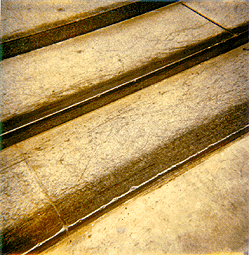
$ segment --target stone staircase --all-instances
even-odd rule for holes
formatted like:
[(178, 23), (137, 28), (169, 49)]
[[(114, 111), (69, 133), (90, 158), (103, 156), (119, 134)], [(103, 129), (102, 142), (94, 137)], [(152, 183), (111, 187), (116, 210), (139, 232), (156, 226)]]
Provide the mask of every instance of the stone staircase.
[[(24, 21), (19, 28), (9, 28), (7, 22), (2, 36), (3, 58), (1, 68), (2, 94), (2, 149), (1, 153), (2, 193), (2, 229), (4, 254), (32, 253), (93, 217), (142, 187), (160, 178), (170, 171), (177, 171), (178, 167), (215, 148), (225, 141), (246, 134), (248, 126), (248, 3), (243, 1), (223, 2), (176, 2), (106, 1), (105, 5), (93, 1), (91, 9), (88, 2), (75, 1), (74, 5), (43, 5), (38, 1), (30, 6), (24, 1), (21, 9), (7, 1), (3, 5), (3, 20), (8, 22), (4, 15), (32, 11), (30, 18), (37, 24), (28, 28)], [(52, 10), (45, 23), (43, 10)], [(11, 47), (7, 46), (9, 42), (16, 42)], [(74, 31), (72, 25), (81, 28)], [(41, 17), (35, 22), (35, 16)]]

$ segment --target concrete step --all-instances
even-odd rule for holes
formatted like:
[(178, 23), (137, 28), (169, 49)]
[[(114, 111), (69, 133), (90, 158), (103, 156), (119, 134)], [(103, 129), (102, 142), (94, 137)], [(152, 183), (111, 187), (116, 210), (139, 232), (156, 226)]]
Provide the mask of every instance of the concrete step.
[(8, 58), (67, 39), (104, 27), (141, 14), (169, 4), (171, 1), (162, 2), (138, 1), (139, 0), (129, 1), (113, 0), (95, 1), (85, 0), (81, 1), (77, 0), (72, 2), (70, 1), (42, 1), (35, 0), (31, 2), (26, 0), (16, 0), (12, 1), (4, 0), (2, 2), (2, 58)]
[(203, 151), (207, 150), (221, 140), (247, 128), (248, 123), (248, 43), (218, 57), (209, 60), (121, 99), (36, 136), (2, 150), (0, 154), (1, 159), (3, 218), (3, 251), (7, 253), (21, 253), (40, 245), (47, 240), (63, 234), (106, 206), (116, 201), (117, 197), (127, 194), (149, 180), (157, 178)]
[[(241, 44), (247, 42), (247, 32), (238, 36), (234, 33), (234, 25), (242, 33), (247, 29), (244, 25), (248, 19), (246, 15), (248, 4), (243, 2), (235, 2), (224, 12), (225, 3), (218, 5), (213, 4), (212, 8), (219, 12), (220, 17), (217, 22), (199, 14), (185, 3), (179, 2), (99, 30), (87, 34), (2, 61), (2, 115), (3, 131), (2, 138), (4, 147), (8, 146), (60, 124), (111, 102), (119, 97), (125, 96), (137, 89), (150, 85), (151, 81), (146, 85), (144, 81), (138, 86), (136, 81), (151, 75), (157, 69), (169, 76), (225, 51), (222, 47), (216, 47), (217, 42), (222, 44), (227, 39), (226, 51)], [(121, 87), (125, 89), (128, 85), (133, 89), (120, 93)], [(62, 112), (66, 113), (62, 116), (56, 117)], [(41, 123), (39, 128), (33, 123)], [(197, 60), (192, 56), (197, 53)], [(229, 13), (229, 22), (226, 20)], [(198, 3), (193, 7), (197, 9)], [(81, 109), (75, 107), (80, 105)], [(211, 7), (208, 4), (209, 12)]]
[(26, 35), (30, 35), (32, 30), (36, 33), (42, 30), (46, 30), (57, 25), (62, 25), (71, 21), (74, 21), (82, 17), (90, 16), (91, 14), (96, 13), (96, 10), (102, 11), (107, 10), (112, 6), (112, 8), (124, 5), (124, 3), (128, 4), (128, 1), (115, 0), (95, 1), (84, 0), (82, 1), (76, 0), (72, 2), (70, 1), (40, 1), (36, 0), (32, 1), (24, 0), (14, 0), (10, 1), (6, 0), (3, 0), (1, 5), (2, 9), (2, 37), (12, 39), (22, 36)]
[(120, 254), (144, 255), (155, 254), (218, 254), (241, 255), (248, 254), (248, 225), (249, 213), (248, 209), (249, 167), (249, 138), (248, 134), (209, 154), (174, 172), (169, 173), (156, 183), (142, 190), (127, 201), (113, 208), (97, 219), (92, 219), (82, 226), (60, 240), (57, 244), (50, 247), (41, 253), (43, 255), (72, 254), (76, 255), (96, 253), (105, 255)]

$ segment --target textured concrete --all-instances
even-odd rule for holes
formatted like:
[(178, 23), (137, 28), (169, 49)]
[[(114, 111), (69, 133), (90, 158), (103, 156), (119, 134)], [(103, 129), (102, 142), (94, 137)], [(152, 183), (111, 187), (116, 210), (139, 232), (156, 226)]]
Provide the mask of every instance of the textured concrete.
[[(248, 59), (248, 44), (219, 57), (211, 60), (129, 96), (44, 133), (1, 151), (2, 197), (4, 223), (2, 227), (5, 251), (23, 251), (50, 237), (61, 229), (64, 223), (70, 225), (112, 199), (167, 168), (204, 148), (210, 144), (243, 127), (248, 122)], [(135, 67), (140, 67), (163, 57), (170, 61), (178, 54), (185, 54), (189, 46), (193, 47), (211, 37), (222, 34), (223, 30), (199, 16), (179, 3), (156, 11), (93, 33), (10, 59), (4, 60), (2, 64), (3, 117), (7, 118), (15, 114), (31, 110), (47, 102), (63, 98), (64, 94), (75, 93), (82, 89), (120, 74), (124, 74)], [(175, 23), (184, 25), (181, 30)], [(152, 30), (153, 37), (147, 37)]]
[(248, 121), (247, 111), (248, 95), (248, 51), (244, 50), (247, 46), (243, 46), (223, 55), (208, 61), (140, 91), (51, 130), (17, 144), (18, 148), (23, 152), (28, 161), (30, 166), (39, 178), (41, 183), (60, 213), (65, 222), (69, 225), (121, 194), (144, 181), (220, 139), (244, 126)]
[(1, 219), (2, 251), (4, 255), (6, 252), (15, 251), (17, 253), (23, 252), (33, 247), (37, 244), (47, 239), (62, 229), (63, 224), (51, 202), (42, 189), (34, 174), (27, 164), (20, 152), (15, 145), (1, 152), (0, 156), (1, 166)]
[(177, 174), (170, 179), (168, 178), (107, 213), (100, 218), (83, 227), (65, 238), (61, 242), (42, 253), (43, 255), (72, 254), (76, 255), (85, 254), (106, 254), (111, 255), (120, 254), (206, 254), (224, 252), (239, 252), (247, 254), (248, 250), (248, 223), (249, 215), (248, 211), (249, 165), (249, 137), (248, 135), (229, 144), (189, 166), (181, 169), (181, 175)]
[(94, 11), (102, 11), (106, 9), (112, 5), (118, 6), (130, 1), (114, 0), (47, 0), (43, 1), (37, 0), (2, 0), (2, 7), (1, 11), (2, 19), (2, 36), (11, 38), (21, 34), (27, 34), (31, 32), (36, 32), (45, 29), (50, 28), (56, 25), (64, 24), (72, 20), (78, 19), (82, 17), (86, 17)]
[(225, 28), (230, 30), (234, 32), (240, 32), (248, 30), (249, 12), (249, 5), (248, 1), (244, 0), (220, 0), (218, 1), (186, 1), (183, 3), (192, 8), (201, 14), (215, 22)]
[(60, 100), (68, 95), (72, 95), (84, 90), (93, 91), (98, 84), (116, 77), (126, 77), (128, 73), (147, 64), (147, 72), (163, 59), (165, 64), (190, 54), (206, 46), (205, 42), (214, 38), (213, 43), (223, 34), (224, 30), (208, 21), (181, 4), (177, 3), (140, 16), (103, 29), (37, 50), (2, 61), (1, 73), (2, 85), (2, 121), (6, 120), (19, 114), (26, 113)]

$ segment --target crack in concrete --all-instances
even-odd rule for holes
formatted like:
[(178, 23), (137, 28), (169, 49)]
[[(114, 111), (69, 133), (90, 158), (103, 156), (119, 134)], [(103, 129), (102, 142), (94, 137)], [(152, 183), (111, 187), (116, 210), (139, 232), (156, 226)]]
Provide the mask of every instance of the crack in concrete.
[(66, 223), (63, 219), (61, 215), (56, 206), (48, 194), (46, 190), (42, 184), (36, 172), (29, 163), (28, 160), (21, 149), (19, 148), (17, 144), (15, 146), (22, 156), (23, 157), (23, 161), (25, 162), (30, 173), (34, 178), (37, 183), (41, 189), (43, 193), (48, 200), (49, 202), (52, 206), (54, 210), (58, 216), (59, 220), (62, 222), (63, 226), (63, 228), (61, 229), (68, 231), (68, 227)]
[(182, 2), (179, 3), (181, 4), (190, 10), (194, 12), (207, 20), (212, 23), (226, 31), (233, 35), (237, 35), (237, 34), (232, 32), (231, 30), (224, 27), (218, 23), (214, 21), (206, 16), (202, 14), (196, 10), (190, 7), (186, 4)]

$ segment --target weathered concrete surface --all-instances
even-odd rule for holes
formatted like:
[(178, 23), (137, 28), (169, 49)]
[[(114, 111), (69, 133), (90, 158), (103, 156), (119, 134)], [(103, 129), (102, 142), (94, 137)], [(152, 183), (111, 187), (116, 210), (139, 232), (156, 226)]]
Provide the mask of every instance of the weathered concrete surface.
[(49, 105), (70, 95), (74, 95), (83, 90), (92, 92), (98, 84), (116, 77), (124, 77), (129, 78), (128, 74), (133, 70), (147, 66), (147, 71), (162, 63), (166, 64), (210, 45), (208, 43), (219, 41), (223, 35), (224, 30), (208, 21), (181, 4), (177, 3), (140, 16), (103, 29), (37, 50), (2, 61), (1, 73), (2, 85), (2, 122), (19, 114), (27, 113), (42, 107), (49, 109)]
[(43, 191), (32, 171), (27, 164), (17, 147), (13, 146), (1, 152), (0, 156), (1, 168), (1, 224), (2, 250), (3, 254), (10, 252), (14, 252), (17, 254), (26, 251), (42, 241), (44, 241), (52, 236), (62, 229), (63, 224), (50, 200)]
[(67, 23), (74, 20), (90, 15), (94, 11), (102, 11), (107, 9), (111, 6), (119, 6), (131, 1), (113, 0), (47, 0), (43, 1), (37, 0), (2, 0), (1, 4), (2, 26), (2, 36), (12, 38), (22, 34), (28, 34), (32, 32), (36, 32), (42, 30)]
[(83, 227), (76, 232), (68, 236), (61, 242), (42, 253), (43, 255), (64, 254), (106, 254), (111, 255), (120, 254), (206, 254), (224, 252), (239, 252), (247, 254), (248, 250), (248, 222), (249, 216), (248, 212), (249, 164), (249, 137), (248, 135), (229, 144), (189, 166), (181, 169), (181, 176), (177, 175), (170, 180), (167, 178), (156, 186), (146, 191), (104, 215), (100, 218)]
[(249, 46), (242, 46), (228, 53), (210, 60), (154, 85), (140, 91), (44, 133), (17, 144), (18, 148), (25, 154), (30, 166), (37, 175), (47, 193), (56, 206), (65, 222), (69, 225), (121, 194), (129, 190), (131, 186), (137, 185), (182, 160), (235, 131), (245, 126), (248, 120), (248, 51), (244, 49)]
[(186, 1), (183, 3), (192, 8), (201, 14), (207, 17), (218, 24), (225, 28), (234, 32), (240, 32), (248, 30), (249, 12), (249, 5), (248, 1), (244, 0), (220, 0), (218, 1)]
[[(29, 247), (60, 230), (62, 223), (58, 216), (69, 226), (81, 218), (120, 195), (127, 191), (133, 186), (138, 185), (171, 166), (183, 160), (216, 141), (245, 126), (248, 120), (248, 44), (187, 70), (181, 73), (67, 123), (1, 151), (3, 181), (3, 197), (2, 202), (6, 209), (4, 213), (4, 249), (9, 251), (13, 249), (24, 249), (24, 245)], [(40, 213), (42, 218), (38, 217)]]
[[(3, 35), (2, 40), (2, 59), (13, 57), (37, 49), (81, 35), (122, 21), (142, 14), (170, 4), (172, 1), (134, 1), (102, 1), (98, 2), (94, 1), (84, 1), (76, 2), (69, 1), (65, 3), (56, 1), (35, 1), (30, 5), (24, 1), (16, 8), (16, 1), (5, 2), (4, 14), (4, 21), (7, 20), (7, 24), (3, 24), (11, 29), (18, 27), (17, 31), (12, 31), (12, 33)], [(15, 20), (10, 23), (11, 19), (5, 14), (9, 12)], [(34, 22), (28, 22), (30, 18)], [(25, 11), (28, 12), (25, 16)], [(61, 12), (64, 14), (59, 14)]]

